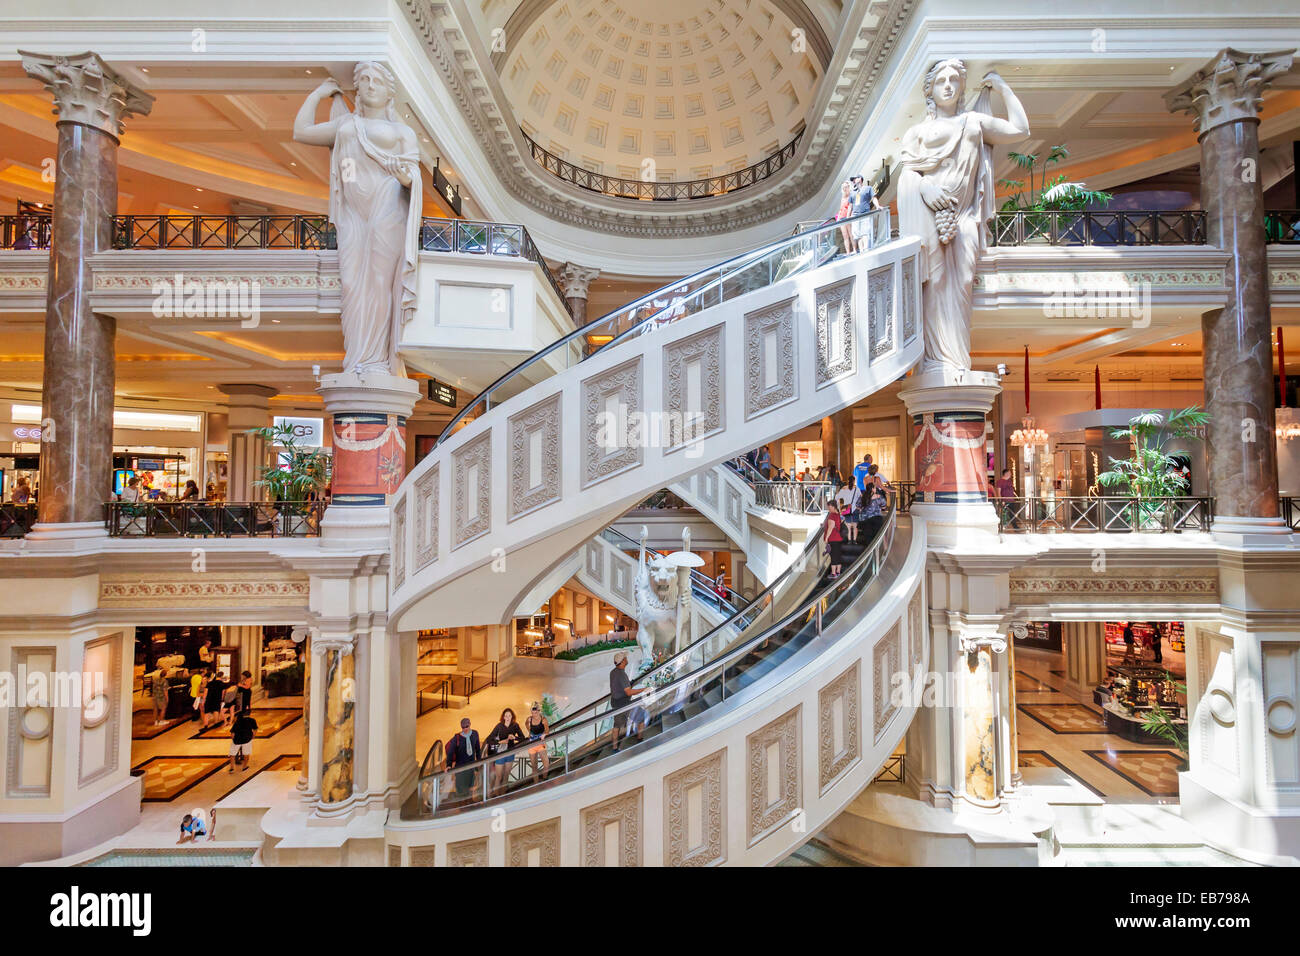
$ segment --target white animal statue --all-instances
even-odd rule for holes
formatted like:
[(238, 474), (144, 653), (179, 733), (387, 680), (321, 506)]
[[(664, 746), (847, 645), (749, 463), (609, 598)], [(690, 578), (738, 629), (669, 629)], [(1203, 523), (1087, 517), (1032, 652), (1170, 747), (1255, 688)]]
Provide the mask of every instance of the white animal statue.
[(644, 661), (651, 661), (657, 654), (674, 649), (677, 636), (677, 617), (679, 598), (677, 568), (665, 563), (664, 557), (656, 555), (650, 562), (646, 561), (646, 545), (648, 530), (644, 525), (641, 530), (638, 569), (634, 587), (638, 623), (639, 627), (637, 637)]

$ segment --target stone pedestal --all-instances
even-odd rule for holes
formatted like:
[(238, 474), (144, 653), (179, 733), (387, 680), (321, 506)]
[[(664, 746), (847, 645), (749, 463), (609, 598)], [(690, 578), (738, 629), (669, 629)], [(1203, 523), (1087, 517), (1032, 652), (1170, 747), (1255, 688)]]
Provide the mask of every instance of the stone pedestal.
[(406, 472), (406, 422), (419, 396), (419, 386), (415, 380), (378, 373), (341, 373), (322, 377), (319, 391), (324, 399), (326, 411), (332, 416), (333, 463), (331, 503), (322, 522), (322, 545), (326, 548), (388, 548), (390, 511), (387, 497), (397, 490)]
[(262, 437), (249, 433), (254, 429), (269, 427), (273, 421), (268, 400), (278, 394), (278, 389), (258, 384), (226, 384), (218, 387), (229, 398), (228, 409), (228, 473), (226, 497), (229, 502), (263, 501), (267, 497), (265, 488), (256, 484), (261, 478), (267, 462), (268, 449), (266, 441)]
[(1259, 165), (1258, 112), (1263, 90), (1273, 78), (1289, 71), (1293, 51), (1251, 55), (1227, 48), (1180, 87), (1165, 96), (1171, 109), (1192, 112), (1201, 143), (1202, 206), (1206, 211), (1209, 240), (1231, 256), (1225, 274), (1227, 307), (1205, 314), (1202, 321), (1206, 408), (1210, 416), (1207, 444), (1211, 493), (1216, 497), (1214, 533), (1227, 541), (1241, 543), (1256, 535), (1285, 534), (1288, 530), (1279, 516), (1268, 278)]
[(112, 217), (117, 211), (117, 150), (125, 116), (150, 112), (153, 98), (126, 81), (93, 52), (67, 57), (22, 52), (23, 69), (53, 93), (58, 121), (57, 159), (44, 343), (43, 426), (38, 521), (30, 538), (104, 535), (102, 505), (111, 494), (116, 318), (92, 312), (90, 305), (91, 279), (89, 260), (95, 253), (111, 248)]
[(917, 496), (911, 511), (926, 520), (931, 547), (941, 548), (974, 543), (987, 544), (988, 536), (997, 533), (998, 518), (987, 496), (986, 463), (986, 417), (1000, 389), (996, 376), (990, 373), (937, 369), (914, 375), (899, 393), (912, 419), (912, 450)]

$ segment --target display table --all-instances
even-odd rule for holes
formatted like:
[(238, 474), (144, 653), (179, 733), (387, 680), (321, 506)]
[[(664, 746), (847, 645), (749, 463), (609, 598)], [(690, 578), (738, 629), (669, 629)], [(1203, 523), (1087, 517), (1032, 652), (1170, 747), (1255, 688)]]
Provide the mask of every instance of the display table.
[[(1149, 733), (1143, 729), (1143, 724), (1152, 708), (1139, 708), (1130, 715), (1120, 710), (1113, 700), (1109, 700), (1103, 706), (1104, 717), (1108, 733), (1114, 734), (1135, 743), (1148, 744), (1168, 744), (1168, 740), (1158, 735)], [(1186, 727), (1186, 720), (1175, 718), (1174, 724)]]

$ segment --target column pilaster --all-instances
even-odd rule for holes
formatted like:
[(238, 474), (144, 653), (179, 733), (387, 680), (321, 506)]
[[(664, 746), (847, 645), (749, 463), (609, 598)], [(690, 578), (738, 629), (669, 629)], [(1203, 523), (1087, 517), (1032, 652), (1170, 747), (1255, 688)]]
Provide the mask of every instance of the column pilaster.
[(233, 502), (263, 501), (267, 497), (265, 488), (255, 483), (261, 478), (268, 459), (268, 448), (266, 440), (250, 431), (270, 426), (273, 421), (268, 400), (278, 394), (278, 389), (258, 384), (226, 384), (218, 387), (228, 398), (229, 461), (228, 466), (227, 500)]
[(21, 52), (24, 72), (43, 83), (54, 98), (58, 135), (44, 349), (42, 454), (38, 522), (30, 537), (103, 536), (102, 507), (111, 490), (116, 318), (91, 311), (91, 275), (89, 262), (94, 253), (111, 248), (112, 223), (117, 201), (117, 153), (123, 118), (150, 113), (154, 99), (118, 74), (96, 54), (89, 52), (71, 57)]
[(1216, 498), (1214, 533), (1239, 542), (1247, 535), (1288, 533), (1279, 515), (1268, 276), (1259, 167), (1258, 114), (1263, 92), (1270, 82), (1290, 69), (1293, 51), (1251, 54), (1227, 48), (1165, 98), (1170, 109), (1192, 113), (1201, 146), (1202, 205), (1206, 212), (1209, 240), (1231, 256), (1225, 274), (1226, 306), (1202, 316), (1205, 404), (1210, 417), (1207, 443), (1211, 492)]
[(569, 306), (576, 326), (580, 327), (586, 324), (588, 320), (587, 307), (589, 284), (600, 275), (599, 269), (570, 262), (566, 262), (559, 270), (558, 279), (566, 301)]

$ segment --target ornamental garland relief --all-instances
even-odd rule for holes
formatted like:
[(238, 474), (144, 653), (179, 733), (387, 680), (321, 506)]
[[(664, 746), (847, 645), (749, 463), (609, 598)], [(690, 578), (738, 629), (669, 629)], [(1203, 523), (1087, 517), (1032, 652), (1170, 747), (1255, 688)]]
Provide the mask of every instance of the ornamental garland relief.
[(433, 466), (414, 482), (414, 571), (418, 572), (438, 559), (439, 500), (439, 481), (440, 463)]
[(796, 358), (796, 342), (794, 334), (795, 297), (746, 314), (744, 322), (745, 350), (745, 416), (747, 420), (797, 399)]
[(453, 492), (452, 538), (451, 549), (455, 549), (489, 532), (491, 525), (492, 487), (491, 464), (491, 439), (492, 429), (488, 430), (452, 453)]
[[(725, 750), (721, 750), (668, 776), (664, 781), (664, 863), (669, 866), (701, 867), (725, 862), (724, 815), (724, 766)], [(700, 790), (701, 819), (699, 833), (691, 834), (691, 822), (688, 818), (691, 790)]]
[[(800, 708), (796, 707), (747, 737), (746, 745), (748, 768), (748, 838), (750, 847), (793, 817), (799, 810), (801, 802), (799, 735)], [(774, 749), (777, 767), (771, 766)], [(774, 769), (776, 787), (774, 793), (772, 786)]]
[[(861, 661), (855, 661), (853, 665), (820, 690), (818, 696), (819, 792), (824, 794), (861, 756), (861, 722), (860, 707)], [(836, 748), (837, 736), (841, 746)]]
[(852, 276), (816, 290), (817, 388), (822, 388), (843, 377), (854, 373), (857, 367), (855, 342), (856, 338), (853, 299), (856, 278)]
[(585, 488), (642, 464), (644, 460), (644, 437), (642, 433), (643, 393), (642, 356), (582, 381), (582, 428), (584, 440), (582, 487)]
[(629, 867), (641, 866), (643, 862), (642, 834), (643, 787), (581, 810), (581, 825), (583, 837), (582, 865), (588, 867), (604, 867), (609, 858), (608, 829), (610, 824), (617, 824), (617, 865)]
[[(667, 345), (663, 349), (663, 390), (668, 434), (664, 436), (666, 451), (671, 451), (725, 428), (723, 402), (724, 386), (724, 325), (718, 325)], [(690, 365), (699, 363), (700, 408), (692, 408), (689, 387)]]
[[(508, 497), (508, 522), (560, 499), (562, 495), (561, 473), (562, 465), (560, 416), (562, 396), (558, 393), (509, 418), (508, 430), (510, 451), (510, 493)], [(534, 436), (539, 434), (541, 456), (537, 485), (532, 484), (532, 447)]]

